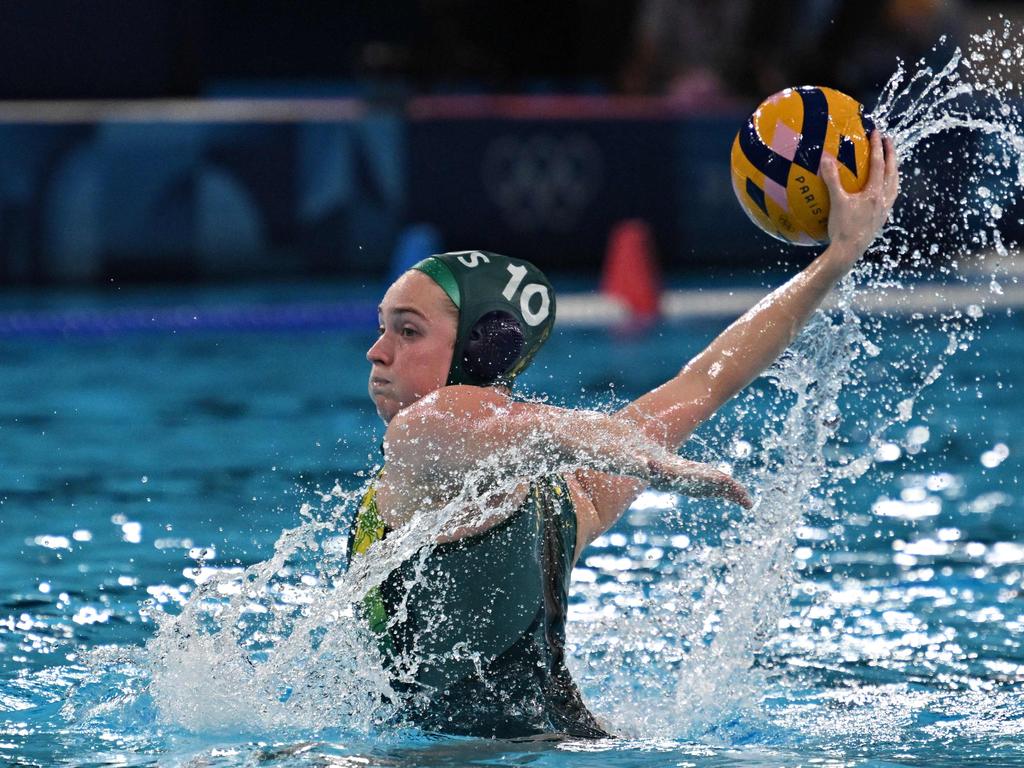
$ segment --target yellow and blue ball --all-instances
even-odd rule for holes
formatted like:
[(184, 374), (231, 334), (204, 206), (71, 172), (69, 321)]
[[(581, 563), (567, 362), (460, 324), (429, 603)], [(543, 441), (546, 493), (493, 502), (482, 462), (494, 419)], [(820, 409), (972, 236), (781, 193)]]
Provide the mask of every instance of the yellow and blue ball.
[(766, 99), (742, 126), (733, 143), (731, 161), (733, 187), (740, 204), (754, 223), (773, 236), (792, 244), (812, 246), (828, 244), (829, 193), (819, 172), (822, 155), (830, 155), (838, 161), (840, 181), (847, 192), (859, 191), (867, 181), (870, 149), (868, 138), (874, 127), (860, 103), (839, 91), (823, 87), (803, 86), (784, 90)]

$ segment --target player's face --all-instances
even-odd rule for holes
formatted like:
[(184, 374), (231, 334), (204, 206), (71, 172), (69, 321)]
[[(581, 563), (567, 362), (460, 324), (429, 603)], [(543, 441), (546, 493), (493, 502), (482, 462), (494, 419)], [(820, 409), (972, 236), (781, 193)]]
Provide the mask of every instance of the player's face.
[(445, 385), (452, 357), (457, 330), (457, 311), (443, 290), (428, 276), (418, 271), (410, 270), (401, 276), (387, 291), (379, 307), (379, 338), (367, 352), (367, 359), (372, 364), (368, 386), (370, 395), (381, 418), (387, 423), (403, 408)]

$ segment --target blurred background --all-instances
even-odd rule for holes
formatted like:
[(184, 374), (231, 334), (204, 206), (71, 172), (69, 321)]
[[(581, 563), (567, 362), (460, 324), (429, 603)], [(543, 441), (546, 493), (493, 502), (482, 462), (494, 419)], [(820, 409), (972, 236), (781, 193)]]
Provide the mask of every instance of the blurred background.
[(1024, 17), (1020, 4), (961, 0), (774, 0), (587, 0), (496, 2), (437, 0), (314, 3), (220, 0), (0, 0), (0, 286), (215, 282), (332, 276), (384, 279), (401, 259), (425, 250), (489, 249), (532, 259), (542, 267), (596, 275), (617, 222), (644, 220), (666, 273), (760, 265), (773, 242), (753, 229), (734, 199), (728, 173), (729, 149), (738, 124), (763, 97), (791, 84), (830, 84), (871, 105), (900, 58), (938, 57), (973, 31), (993, 26), (996, 14)]

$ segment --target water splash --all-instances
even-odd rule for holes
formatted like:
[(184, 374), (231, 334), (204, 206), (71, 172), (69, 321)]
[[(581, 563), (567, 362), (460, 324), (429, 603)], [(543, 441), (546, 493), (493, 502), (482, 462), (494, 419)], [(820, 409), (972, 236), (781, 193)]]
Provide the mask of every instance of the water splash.
[[(871, 114), (878, 127), (892, 138), (901, 161), (903, 193), (892, 218), (855, 273), (840, 284), (831, 312), (819, 312), (767, 376), (772, 385), (768, 415), (757, 401), (763, 390), (739, 398), (747, 417), (735, 425), (763, 438), (739, 476), (759, 491), (757, 505), (749, 515), (726, 525), (717, 544), (677, 556), (673, 572), (652, 585), (614, 590), (614, 601), (587, 592), (590, 603), (577, 629), (577, 672), (594, 696), (597, 709), (621, 731), (640, 736), (709, 735), (729, 722), (754, 712), (779, 671), (766, 646), (790, 608), (798, 530), (814, 517), (832, 522), (831, 533), (841, 534), (842, 490), (871, 469), (883, 443), (913, 453), (920, 448), (907, 429), (920, 394), (940, 378), (951, 356), (968, 351), (987, 309), (1016, 281), (1000, 226), (1017, 204), (1024, 181), (1024, 122), (1014, 98), (1021, 93), (1022, 36), (1009, 25), (973, 38), (966, 50), (955, 49), (943, 68), (898, 66)], [(912, 346), (896, 349), (888, 342), (892, 323), (911, 324)], [(736, 438), (722, 431), (710, 439), (712, 458), (723, 459)], [(866, 313), (878, 297), (896, 299), (902, 310)], [(844, 424), (846, 413), (863, 413), (865, 401), (869, 412)]]
[(157, 634), (147, 647), (152, 673), (151, 691), (163, 721), (191, 731), (318, 731), (343, 725), (347, 730), (364, 733), (378, 730), (394, 711), (394, 698), (374, 642), (362, 622), (354, 621), (352, 607), (399, 563), (416, 552), (406, 541), (420, 530), (413, 527), (388, 542), (390, 552), (382, 552), (383, 567), (346, 572), (347, 522), (361, 492), (347, 492), (336, 486), (316, 507), (306, 504), (302, 510), (307, 522), (280, 535), (273, 557), (235, 574), (216, 574), (198, 588), (179, 614), (159, 613)]
[[(367, 623), (355, 615), (354, 607), (402, 563), (413, 563), (414, 581), (420, 581), (428, 557), (448, 533), (462, 526), (487, 526), (520, 506), (509, 502), (523, 479), (538, 479), (557, 471), (574, 471), (580, 465), (551, 455), (538, 462), (535, 450), (510, 445), (507, 452), (492, 457), (467, 476), (461, 490), (448, 504), (422, 510), (374, 546), (373, 557), (357, 558), (347, 566), (348, 528), (358, 501), (368, 488), (349, 493), (338, 487), (322, 497), (320, 507), (304, 506), (306, 522), (280, 535), (273, 557), (237, 573), (213, 572), (178, 613), (155, 613), (158, 631), (146, 648), (152, 677), (147, 686), (164, 723), (197, 732), (258, 733), (262, 731), (316, 733), (332, 728), (360, 734), (393, 733), (402, 722), (403, 697), (397, 693)], [(431, 660), (417, 657), (414, 650), (399, 653), (391, 666), (400, 683), (415, 682), (419, 668)], [(405, 621), (405, 603), (392, 607), (392, 624)], [(517, 465), (525, 468), (521, 473), (507, 471)]]

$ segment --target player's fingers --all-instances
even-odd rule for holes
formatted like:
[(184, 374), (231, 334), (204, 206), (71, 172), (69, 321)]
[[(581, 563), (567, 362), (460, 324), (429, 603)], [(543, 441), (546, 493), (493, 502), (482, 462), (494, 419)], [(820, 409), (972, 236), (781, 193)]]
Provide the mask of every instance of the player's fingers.
[(712, 470), (707, 474), (708, 481), (714, 489), (713, 494), (738, 504), (747, 510), (754, 505), (746, 488), (731, 476), (718, 470)]
[(884, 180), (885, 165), (881, 134), (878, 130), (874, 130), (870, 137), (870, 156), (869, 175), (866, 187), (872, 187), (876, 191), (882, 189)]
[(895, 200), (898, 195), (899, 190), (900, 178), (898, 157), (892, 141), (889, 137), (886, 137), (884, 143), (886, 152), (885, 193), (885, 197), (887, 204), (891, 205)]
[(827, 188), (832, 199), (842, 196), (846, 192), (842, 188), (837, 165), (835, 159), (828, 155), (823, 155), (820, 164), (819, 173)]
[(886, 136), (883, 140), (883, 146), (885, 158), (885, 176), (888, 179), (896, 174), (898, 169), (898, 159), (893, 141), (890, 137)]
[(728, 492), (726, 498), (738, 504), (745, 509), (751, 509), (754, 504), (747, 490), (742, 485), (733, 480), (728, 488)]

